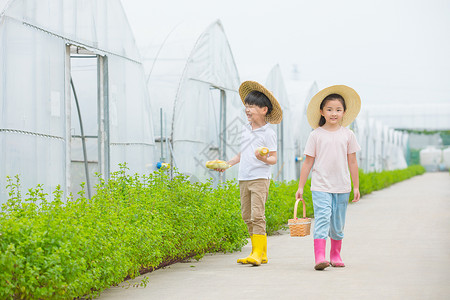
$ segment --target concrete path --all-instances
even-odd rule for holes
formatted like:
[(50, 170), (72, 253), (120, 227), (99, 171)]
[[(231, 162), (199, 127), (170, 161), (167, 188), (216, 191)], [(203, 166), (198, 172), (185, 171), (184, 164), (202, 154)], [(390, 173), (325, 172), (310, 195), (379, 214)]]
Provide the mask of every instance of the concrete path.
[[(245, 246), (239, 253), (207, 255), (199, 261), (191, 261), (170, 266), (142, 276), (119, 287), (108, 289), (101, 294), (100, 299), (301, 299), (450, 299), (450, 174), (446, 173), (428, 173), (394, 185), (386, 189), (364, 196), (359, 203), (349, 205), (342, 251), (342, 258), (346, 264), (345, 268), (328, 268), (324, 271), (314, 271), (313, 236), (291, 238), (287, 231), (268, 238), (269, 264), (258, 267), (236, 264), (237, 258), (247, 255), (250, 251), (250, 245)], [(143, 276), (148, 276), (149, 282), (146, 288), (125, 287), (142, 280)]]

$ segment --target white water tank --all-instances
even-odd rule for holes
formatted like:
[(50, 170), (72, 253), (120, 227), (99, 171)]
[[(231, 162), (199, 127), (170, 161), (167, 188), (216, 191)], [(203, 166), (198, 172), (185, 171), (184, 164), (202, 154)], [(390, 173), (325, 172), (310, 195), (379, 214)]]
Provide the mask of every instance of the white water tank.
[(447, 148), (442, 151), (442, 155), (443, 163), (447, 169), (450, 169), (450, 147), (448, 148)]
[(426, 171), (433, 172), (439, 171), (439, 166), (442, 160), (442, 150), (438, 149), (433, 146), (427, 146), (426, 148), (420, 151), (420, 164), (425, 167)]

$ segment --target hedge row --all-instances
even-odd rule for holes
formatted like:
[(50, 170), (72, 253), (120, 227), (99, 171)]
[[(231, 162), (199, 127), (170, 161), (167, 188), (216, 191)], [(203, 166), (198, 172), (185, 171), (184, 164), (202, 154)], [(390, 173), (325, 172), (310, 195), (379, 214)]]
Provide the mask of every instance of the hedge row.
[(31, 191), (24, 199), (18, 191), (17, 181), (10, 181), (11, 199), (3, 207), (0, 217), (1, 242), (0, 247), (0, 299), (69, 299), (82, 295), (94, 296), (98, 292), (122, 281), (127, 277), (136, 277), (141, 269), (152, 269), (164, 264), (195, 255), (199, 258), (206, 252), (239, 250), (246, 244), (246, 227), (240, 219), (239, 191), (236, 184), (230, 183), (213, 188), (211, 182), (191, 184), (183, 175), (178, 175), (172, 180), (163, 172), (155, 173), (148, 176), (127, 175), (124, 169), (112, 175), (108, 183), (102, 182), (97, 186), (97, 193), (90, 202), (83, 196), (76, 200), (71, 200), (64, 204), (61, 199), (61, 191), (57, 190), (49, 202), (48, 196), (43, 194), (40, 187)]
[[(42, 193), (42, 186), (29, 190), (26, 196), (20, 194), (19, 178), (9, 179), (8, 183), (10, 199), (2, 207), (0, 215), (0, 299), (70, 299), (82, 295), (93, 296), (112, 285), (119, 283), (127, 277), (134, 277), (144, 270), (148, 270), (189, 257), (201, 258), (205, 252), (232, 251), (241, 249), (247, 242), (246, 227), (240, 216), (239, 191), (236, 182), (228, 182), (213, 189), (211, 182), (191, 184), (184, 175), (177, 174), (171, 181), (166, 173), (159, 172), (148, 175), (128, 175), (123, 165), (120, 171), (112, 174), (108, 182), (100, 181), (96, 194), (90, 201), (82, 194), (75, 200), (62, 201), (62, 191), (58, 188), (51, 196)], [(292, 218), (295, 193), (297, 189), (297, 182), (284, 183), (272, 182), (266, 208), (267, 230), (269, 234), (285, 226), (288, 219)], [(404, 170), (378, 173), (360, 174), (361, 192), (366, 194), (396, 182), (424, 172), (422, 167), (411, 167)], [(305, 190), (307, 215), (313, 217), (313, 210), (308, 181)], [(298, 215), (303, 213), (300, 205)]]

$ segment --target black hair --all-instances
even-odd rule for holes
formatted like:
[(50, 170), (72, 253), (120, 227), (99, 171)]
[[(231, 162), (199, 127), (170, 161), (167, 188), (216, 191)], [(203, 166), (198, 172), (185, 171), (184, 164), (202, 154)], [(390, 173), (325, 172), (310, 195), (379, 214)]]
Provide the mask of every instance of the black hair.
[[(323, 110), (324, 105), (325, 106), (327, 102), (332, 100), (336, 100), (340, 101), (343, 106), (344, 110), (344, 112), (346, 111), (346, 107), (345, 100), (341, 95), (337, 94), (330, 94), (323, 99), (320, 105), (320, 110)], [(319, 126), (323, 126), (326, 122), (325, 118), (322, 115), (319, 121)]]
[(264, 93), (257, 91), (251, 91), (246, 97), (244, 101), (245, 104), (250, 105), (255, 105), (261, 108), (265, 107), (269, 108), (266, 115), (268, 115), (272, 112), (273, 108), (271, 101), (268, 98)]

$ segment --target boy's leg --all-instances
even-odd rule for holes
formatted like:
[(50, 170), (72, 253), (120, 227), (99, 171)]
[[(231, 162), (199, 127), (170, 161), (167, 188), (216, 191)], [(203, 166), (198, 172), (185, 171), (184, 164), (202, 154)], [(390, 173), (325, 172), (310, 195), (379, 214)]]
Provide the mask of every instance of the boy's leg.
[(264, 235), (266, 234), (265, 207), (265, 205), (268, 195), (269, 186), (270, 182), (269, 179), (257, 179), (252, 181), (249, 185), (249, 189), (251, 193), (251, 218), (253, 226), (253, 234)]
[(251, 240), (252, 246), (252, 250), (249, 256), (244, 258), (238, 258), (237, 263), (247, 264), (247, 258), (252, 255), (254, 246), (253, 245), (253, 227), (251, 219), (251, 193), (249, 189), (248, 188), (248, 182), (250, 181), (239, 181), (240, 194), (241, 202), (241, 215), (245, 223), (246, 223)]
[(327, 239), (330, 227), (331, 208), (332, 198), (330, 193), (314, 191), (312, 191), (312, 195), (314, 210), (314, 233), (313, 231), (314, 239), (315, 267), (316, 270), (323, 270), (329, 266), (329, 262), (325, 258), (326, 239)]
[(254, 265), (259, 265), (262, 263), (267, 263), (267, 239), (266, 232), (265, 209), (265, 204), (268, 196), (268, 192), (270, 183), (270, 179), (259, 179), (255, 180), (252, 180), (249, 186), (249, 190), (251, 191), (252, 220), (253, 226), (253, 234), (254, 250), (252, 254), (248, 259), (248, 262)]
[(344, 231), (346, 212), (350, 193), (337, 194), (333, 194), (332, 209), (332, 214), (330, 224), (330, 230), (329, 235), (331, 239), (330, 262), (333, 267), (344, 267), (345, 265), (342, 260), (340, 254), (342, 244), (342, 240), (344, 236)]
[(251, 205), (251, 191), (250, 191), (248, 186), (250, 181), (239, 181), (240, 192), (241, 204), (241, 214), (242, 218), (246, 224), (250, 235), (250, 237), (253, 233), (252, 214)]

